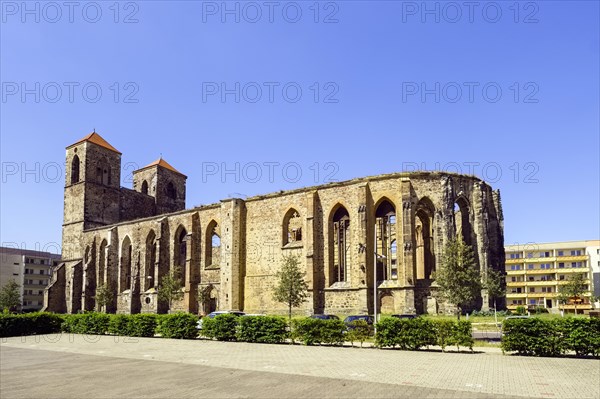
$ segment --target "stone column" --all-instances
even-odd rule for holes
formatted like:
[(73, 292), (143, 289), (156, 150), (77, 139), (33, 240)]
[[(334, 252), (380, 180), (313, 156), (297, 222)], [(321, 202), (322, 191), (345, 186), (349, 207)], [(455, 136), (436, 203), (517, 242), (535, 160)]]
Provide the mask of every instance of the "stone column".
[(303, 228), (304, 233), (302, 238), (304, 245), (306, 268), (306, 281), (309, 288), (312, 292), (312, 304), (311, 309), (314, 313), (318, 307), (319, 296), (318, 277), (315, 270), (314, 248), (315, 246), (315, 222), (314, 217), (315, 213), (316, 191), (307, 192), (305, 197), (306, 205), (306, 216)]
[(373, 289), (373, 256), (374, 250), (373, 237), (373, 223), (369, 223), (369, 215), (374, 215), (375, 210), (373, 208), (369, 184), (366, 183), (359, 186), (357, 192), (357, 199), (358, 207), (356, 217), (356, 233), (353, 242), (352, 252), (357, 254), (353, 263), (353, 268), (350, 282), (352, 288), (357, 287), (363, 289), (362, 293), (359, 297), (358, 308), (373, 312), (373, 301), (372, 297)]
[(220, 308), (226, 310), (243, 310), (243, 300), (244, 268), (245, 257), (243, 253), (244, 248), (243, 231), (245, 224), (245, 202), (241, 199), (234, 198), (221, 201), (221, 271), (220, 296), (219, 300)]
[(400, 264), (398, 281), (402, 288), (399, 290), (400, 300), (403, 305), (403, 312), (412, 314), (415, 310), (414, 302), (415, 298), (414, 292), (415, 284), (415, 259), (414, 252), (416, 248), (416, 244), (414, 234), (414, 209), (412, 195), (412, 184), (408, 177), (401, 178), (401, 191), (402, 211), (401, 218), (397, 226), (401, 228), (397, 233), (398, 237), (402, 237), (402, 241), (398, 244), (398, 252)]

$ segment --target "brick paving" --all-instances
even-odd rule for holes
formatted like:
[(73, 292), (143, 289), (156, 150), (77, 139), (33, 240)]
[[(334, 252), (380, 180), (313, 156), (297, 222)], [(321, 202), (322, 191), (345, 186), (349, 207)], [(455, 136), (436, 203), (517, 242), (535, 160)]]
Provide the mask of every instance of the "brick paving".
[[(587, 359), (504, 356), (492, 347), (481, 353), (442, 353), (434, 351), (408, 351), (329, 347), (309, 347), (297, 345), (268, 345), (197, 340), (171, 340), (156, 338), (132, 338), (62, 334), (37, 337), (16, 337), (1, 340), (1, 397), (79, 397), (81, 393), (70, 386), (85, 387), (88, 380), (94, 389), (84, 390), (85, 396), (92, 398), (123, 396), (136, 397), (294, 397), (302, 396), (327, 397), (516, 397), (549, 398), (600, 398), (600, 360)], [(42, 376), (48, 387), (41, 393), (25, 386), (33, 381), (22, 373)], [(167, 394), (162, 386), (168, 375), (178, 389), (174, 394)], [(202, 375), (202, 381), (212, 384), (200, 384), (197, 375)]]

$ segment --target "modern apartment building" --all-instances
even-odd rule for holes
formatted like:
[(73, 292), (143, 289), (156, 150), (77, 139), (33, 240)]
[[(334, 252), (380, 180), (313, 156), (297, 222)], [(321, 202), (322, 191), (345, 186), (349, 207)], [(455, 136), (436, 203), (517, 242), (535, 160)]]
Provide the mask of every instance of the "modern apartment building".
[[(594, 307), (590, 300), (591, 294), (600, 295), (600, 240), (546, 243), (541, 244), (533, 243), (522, 245), (509, 245), (505, 247), (506, 260), (507, 304), (508, 309), (514, 310), (519, 306), (524, 306), (531, 309), (538, 306), (546, 308), (551, 312), (557, 312), (562, 309), (568, 312), (574, 312), (576, 307), (579, 314)], [(583, 274), (588, 292), (576, 302), (572, 299), (566, 304), (560, 304), (557, 298), (560, 286), (566, 284), (570, 277), (576, 274)]]
[(43, 306), (44, 291), (50, 280), (52, 272), (52, 266), (57, 265), (60, 259), (60, 255), (44, 252), (16, 248), (0, 247), (0, 287), (4, 286), (9, 280), (14, 279), (20, 286), (21, 295), (22, 311), (33, 311), (40, 310)]

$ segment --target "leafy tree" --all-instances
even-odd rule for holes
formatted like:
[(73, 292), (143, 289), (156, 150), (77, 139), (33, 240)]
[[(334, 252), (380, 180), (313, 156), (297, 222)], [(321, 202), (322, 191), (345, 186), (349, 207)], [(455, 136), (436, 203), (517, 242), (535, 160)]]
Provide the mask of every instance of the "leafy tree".
[(169, 310), (171, 310), (172, 304), (175, 301), (181, 300), (183, 298), (184, 294), (182, 290), (183, 287), (181, 275), (181, 269), (179, 266), (175, 266), (170, 270), (168, 274), (163, 277), (160, 284), (158, 288), (158, 299), (162, 301), (166, 301), (168, 304)]
[(559, 302), (563, 304), (567, 304), (572, 298), (573, 300), (575, 314), (577, 314), (577, 302), (587, 291), (588, 293), (587, 286), (585, 282), (586, 276), (582, 273), (576, 273), (568, 278), (567, 283), (559, 287), (557, 298)]
[(106, 309), (106, 306), (112, 302), (113, 298), (113, 294), (108, 285), (109, 284), (104, 284), (96, 288), (96, 294), (94, 295), (96, 311), (101, 312)]
[(434, 277), (440, 288), (440, 293), (443, 299), (457, 307), (457, 316), (459, 320), (463, 307), (470, 302), (477, 298), (481, 291), (481, 283), (480, 274), (475, 261), (475, 256), (472, 247), (466, 244), (460, 236), (450, 240), (445, 247), (441, 259), (441, 268), (436, 272)]
[(283, 257), (283, 261), (282, 268), (276, 273), (277, 282), (273, 294), (273, 298), (278, 302), (284, 303), (288, 305), (289, 320), (291, 320), (293, 307), (297, 307), (307, 300), (308, 292), (308, 286), (304, 279), (304, 273), (302, 273), (299, 266), (300, 262), (297, 256), (290, 255)]
[(20, 295), (20, 287), (14, 279), (10, 279), (0, 290), (0, 309), (5, 312), (16, 311), (21, 304)]
[(493, 269), (489, 269), (484, 283), (484, 288), (487, 290), (489, 297), (493, 298), (495, 319), (497, 323), (496, 309), (497, 307), (497, 299), (505, 296), (506, 292), (506, 287), (504, 274), (499, 271)]

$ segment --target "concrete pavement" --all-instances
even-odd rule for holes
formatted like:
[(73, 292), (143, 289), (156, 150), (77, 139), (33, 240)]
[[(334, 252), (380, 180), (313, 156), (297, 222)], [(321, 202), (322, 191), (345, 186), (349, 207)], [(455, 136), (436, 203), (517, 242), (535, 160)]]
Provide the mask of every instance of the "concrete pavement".
[(495, 351), (471, 354), (328, 347), (308, 347), (297, 345), (270, 345), (193, 340), (170, 340), (158, 338), (131, 338), (64, 334), (44, 336), (2, 339), (0, 346), (1, 397), (81, 397), (98, 398), (124, 396), (135, 397), (299, 397), (508, 397), (563, 398), (600, 398), (600, 359), (540, 358), (504, 356)]

